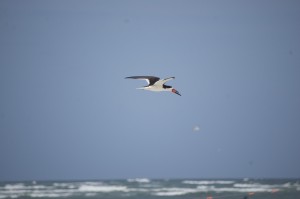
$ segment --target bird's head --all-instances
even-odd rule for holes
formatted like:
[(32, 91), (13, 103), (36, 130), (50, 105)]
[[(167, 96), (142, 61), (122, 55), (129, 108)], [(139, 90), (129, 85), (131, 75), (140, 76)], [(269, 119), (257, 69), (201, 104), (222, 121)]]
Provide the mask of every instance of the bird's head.
[(181, 96), (181, 95), (176, 89), (172, 88), (171, 92), (175, 93), (176, 94)]

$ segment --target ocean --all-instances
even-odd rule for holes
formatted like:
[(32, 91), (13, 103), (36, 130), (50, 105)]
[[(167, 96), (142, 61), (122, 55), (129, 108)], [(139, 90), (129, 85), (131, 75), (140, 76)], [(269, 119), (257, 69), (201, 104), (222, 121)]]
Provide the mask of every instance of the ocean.
[(174, 179), (170, 180), (166, 179), (163, 180), (142, 178), (136, 178), (138, 179), (89, 181), (44, 181), (0, 182), (0, 199), (5, 198), (15, 198), (28, 199), (32, 198), (39, 199), (46, 199), (50, 198), (55, 199), (61, 198), (70, 199), (146, 199), (236, 199), (300, 199), (300, 180), (292, 179), (222, 179), (218, 180), (214, 179)]

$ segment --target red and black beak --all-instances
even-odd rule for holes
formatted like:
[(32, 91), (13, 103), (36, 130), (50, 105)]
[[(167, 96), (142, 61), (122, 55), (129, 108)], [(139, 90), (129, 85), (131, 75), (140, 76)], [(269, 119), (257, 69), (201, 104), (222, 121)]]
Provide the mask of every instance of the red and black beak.
[(173, 88), (172, 91), (174, 93), (181, 96), (181, 95), (177, 90)]

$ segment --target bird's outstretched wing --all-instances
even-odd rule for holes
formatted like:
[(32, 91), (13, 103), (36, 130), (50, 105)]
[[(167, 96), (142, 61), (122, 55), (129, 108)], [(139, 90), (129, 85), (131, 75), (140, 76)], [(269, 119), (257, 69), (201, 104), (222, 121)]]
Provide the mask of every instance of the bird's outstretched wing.
[(175, 79), (175, 77), (170, 77), (168, 78), (167, 78), (160, 80), (155, 83), (158, 85), (162, 85), (166, 83), (166, 82), (170, 80)]
[(129, 76), (131, 77), (127, 77), (125, 78), (135, 79), (139, 79), (146, 80), (148, 84), (149, 85), (147, 86), (152, 85), (158, 81), (159, 81), (160, 78), (153, 76)]

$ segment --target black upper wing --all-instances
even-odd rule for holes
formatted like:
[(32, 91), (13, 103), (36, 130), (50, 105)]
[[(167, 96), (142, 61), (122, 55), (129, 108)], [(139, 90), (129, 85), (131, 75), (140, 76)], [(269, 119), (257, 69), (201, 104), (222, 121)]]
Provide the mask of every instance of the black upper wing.
[(127, 77), (125, 78), (137, 79), (141, 79), (148, 80), (149, 81), (149, 85), (152, 85), (160, 79), (160, 78), (153, 76), (130, 76), (132, 77)]

